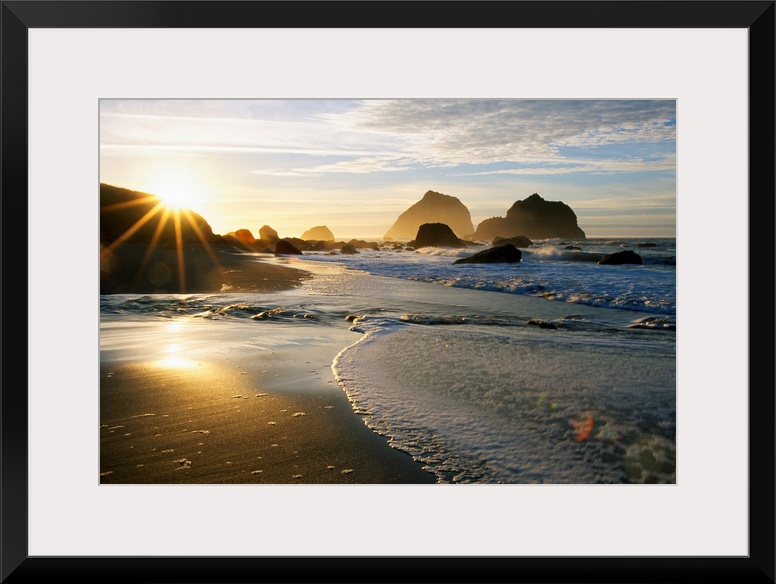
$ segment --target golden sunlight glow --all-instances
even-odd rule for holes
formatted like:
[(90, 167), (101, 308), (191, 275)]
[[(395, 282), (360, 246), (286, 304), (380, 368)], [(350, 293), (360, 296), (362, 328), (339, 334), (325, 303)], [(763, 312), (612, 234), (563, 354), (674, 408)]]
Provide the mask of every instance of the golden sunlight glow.
[[(115, 266), (114, 250), (128, 240), (147, 223), (156, 217), (156, 227), (136, 275), (136, 281), (142, 276), (158, 245), (168, 222), (172, 223), (175, 241), (177, 276), (177, 286), (180, 293), (186, 293), (186, 275), (184, 241), (183, 233), (184, 227), (192, 232), (203, 246), (215, 266), (219, 265), (218, 259), (209, 244), (190, 208), (181, 209), (173, 207), (171, 202), (159, 201), (160, 196), (153, 193), (147, 193), (149, 196), (130, 201), (119, 203), (101, 208), (101, 212), (137, 205), (154, 205), (144, 215), (107, 246), (100, 245), (100, 265), (103, 272), (109, 273)], [(158, 285), (167, 285), (170, 274), (163, 274), (160, 282), (149, 276), (149, 280)], [(192, 188), (187, 199), (193, 204), (198, 198), (194, 195), (200, 192)]]
[(167, 354), (162, 360), (157, 361), (157, 365), (168, 368), (187, 368), (195, 366), (195, 362), (184, 357), (181, 353), (183, 349), (182, 345), (175, 343), (168, 346), (165, 350)]
[(144, 190), (161, 198), (167, 208), (174, 209), (185, 209), (200, 212), (205, 199), (205, 189), (202, 183), (198, 181), (194, 173), (186, 169), (167, 168), (158, 171), (148, 178)]
[(178, 320), (174, 320), (174, 321), (169, 322), (167, 327), (168, 331), (173, 333), (177, 333), (181, 331), (183, 327), (183, 325), (182, 321)]

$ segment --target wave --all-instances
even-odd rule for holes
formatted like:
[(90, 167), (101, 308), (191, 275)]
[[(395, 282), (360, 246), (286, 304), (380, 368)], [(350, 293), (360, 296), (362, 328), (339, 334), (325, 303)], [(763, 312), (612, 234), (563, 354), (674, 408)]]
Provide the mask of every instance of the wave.
[[(322, 265), (336, 264), (350, 269), (391, 278), (425, 282), (446, 286), (533, 296), (555, 301), (675, 316), (676, 312), (676, 269), (675, 240), (662, 239), (653, 241), (586, 240), (582, 242), (541, 241), (523, 250), (523, 261), (513, 264), (478, 264), (456, 265), (453, 261), (470, 255), (488, 246), (462, 249), (428, 247), (407, 253), (365, 250), (354, 256), (307, 255), (307, 259)], [(625, 248), (636, 249), (644, 264), (612, 266), (599, 265), (598, 261), (605, 255)], [(651, 247), (637, 248), (638, 243), (651, 243)]]
[(148, 295), (137, 297), (127, 297), (127, 295), (100, 295), (100, 312), (102, 316), (131, 316), (167, 319), (184, 317), (208, 320), (239, 319), (247, 319), (258, 321), (328, 322), (342, 320), (346, 314), (345, 310), (331, 310), (331, 307), (320, 308), (311, 303), (291, 304), (284, 304), (255, 301), (256, 296), (263, 298), (268, 295), (226, 294), (212, 295), (190, 295), (186, 296), (166, 295)]
[(339, 353), (331, 369), (356, 410), (372, 430), (389, 438), (391, 444), (424, 464), (442, 483), (604, 483), (675, 482), (675, 356), (673, 344), (587, 332), (560, 333), (539, 328), (516, 330), (513, 326), (484, 329), (468, 324), (438, 326), (462, 321), (455, 318), (430, 325), (380, 317), (357, 319), (353, 328), (364, 335), (359, 341)]

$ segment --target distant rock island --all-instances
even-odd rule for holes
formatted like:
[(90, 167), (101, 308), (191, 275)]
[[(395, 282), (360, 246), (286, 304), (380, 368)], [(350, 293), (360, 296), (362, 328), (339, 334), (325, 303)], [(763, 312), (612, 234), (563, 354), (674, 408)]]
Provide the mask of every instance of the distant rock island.
[(328, 241), (334, 241), (335, 237), (331, 231), (328, 227), (324, 225), (325, 226), (317, 226), (312, 228), (308, 230), (303, 233), (300, 239), (305, 240)]
[(399, 216), (393, 225), (384, 235), (385, 240), (408, 240), (415, 237), (421, 225), (431, 223), (443, 223), (450, 227), (459, 238), (471, 234), (474, 230), (469, 210), (458, 198), (429, 190), (425, 194), (421, 200), (411, 206)]
[(495, 217), (482, 221), (478, 226), (472, 237), (477, 240), (486, 241), (491, 241), (497, 237), (508, 238), (518, 236), (523, 236), (533, 239), (562, 238), (582, 239), (586, 237), (584, 231), (578, 226), (576, 214), (568, 205), (559, 201), (547, 201), (535, 193), (526, 199), (516, 201), (507, 212), (505, 217)]
[[(506, 213), (506, 217), (493, 217), (483, 221), (474, 229), (469, 210), (458, 198), (429, 190), (425, 194), (421, 200), (414, 204), (401, 214), (384, 236), (384, 240), (407, 240), (414, 239), (421, 225), (440, 223), (449, 226), (457, 237), (471, 240), (492, 242), (497, 238), (511, 238), (522, 237), (527, 244), (518, 245), (514, 242), (509, 242), (521, 247), (530, 246), (530, 239), (564, 238), (577, 239), (587, 238), (584, 232), (578, 225), (576, 214), (569, 206), (560, 201), (547, 201), (536, 193), (524, 200), (517, 200)], [(324, 239), (319, 237), (308, 237), (306, 233), (301, 239)]]

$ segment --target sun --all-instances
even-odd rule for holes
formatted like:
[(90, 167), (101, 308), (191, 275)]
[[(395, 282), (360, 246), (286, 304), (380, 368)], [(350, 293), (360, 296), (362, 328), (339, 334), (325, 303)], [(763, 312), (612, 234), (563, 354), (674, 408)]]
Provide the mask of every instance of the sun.
[(167, 208), (173, 210), (190, 210), (196, 212), (200, 212), (205, 199), (205, 188), (202, 182), (192, 173), (186, 170), (174, 169), (167, 169), (156, 173), (148, 179), (147, 192), (159, 197)]

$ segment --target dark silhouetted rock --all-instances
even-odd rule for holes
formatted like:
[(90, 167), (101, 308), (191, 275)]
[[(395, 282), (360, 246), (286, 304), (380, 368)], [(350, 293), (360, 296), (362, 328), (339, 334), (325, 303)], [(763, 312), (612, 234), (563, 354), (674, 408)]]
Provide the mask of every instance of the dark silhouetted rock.
[(518, 248), (525, 248), (529, 247), (534, 244), (529, 238), (521, 235), (509, 238), (500, 237), (496, 237), (492, 242), (493, 246), (498, 246), (502, 245), (511, 244)]
[(416, 239), (409, 244), (416, 249), (424, 247), (444, 247), (465, 248), (466, 244), (458, 238), (448, 225), (441, 223), (428, 223), (420, 225), (418, 229)]
[(358, 249), (371, 249), (377, 251), (380, 249), (379, 243), (373, 242), (368, 242), (364, 240), (352, 239), (348, 243), (348, 244)]
[(274, 243), (270, 243), (269, 241), (262, 239), (256, 239), (253, 245), (253, 249), (260, 252), (267, 253), (272, 253), (274, 248)]
[[(129, 243), (141, 243), (148, 244), (155, 240), (157, 246), (172, 248), (179, 245), (175, 222), (170, 213), (165, 213), (164, 205), (160, 196), (100, 183), (100, 242), (108, 246), (117, 241)], [(184, 210), (179, 213), (181, 243), (214, 243), (222, 241), (221, 236), (213, 234), (212, 228), (202, 216), (189, 210)]]
[(265, 240), (271, 244), (276, 243), (279, 239), (278, 233), (274, 229), (267, 225), (265, 225), (260, 228), (259, 233), (260, 239)]
[(512, 244), (507, 244), (481, 251), (469, 257), (459, 259), (453, 262), (455, 264), (487, 263), (514, 263), (521, 262), (522, 252)]
[(232, 233), (228, 233), (222, 236), (223, 241), (228, 244), (237, 247), (243, 247), (233, 232)]
[(340, 250), (342, 254), (356, 254), (360, 253), (354, 246), (349, 244), (346, 244), (342, 246), (341, 250)]
[(279, 254), (285, 254), (302, 255), (303, 252), (289, 241), (281, 239), (282, 240), (277, 241), (275, 245), (274, 253)]
[(604, 265), (638, 264), (642, 264), (643, 262), (641, 256), (630, 250), (625, 250), (615, 253), (606, 255), (597, 263)]
[(236, 231), (227, 233), (223, 236), (225, 240), (233, 246), (238, 247), (252, 251), (261, 250), (267, 247), (267, 242), (259, 239), (255, 239), (250, 230), (246, 229), (239, 229)]
[(328, 227), (324, 226), (316, 226), (306, 231), (302, 234), (301, 239), (306, 240), (328, 241), (332, 241), (335, 239), (333, 234)]
[(484, 220), (478, 225), (473, 238), (484, 241), (492, 240), (499, 236), (505, 238), (521, 235), (534, 239), (561, 238), (582, 239), (586, 237), (584, 231), (578, 227), (576, 215), (570, 207), (561, 201), (547, 201), (535, 193), (526, 199), (516, 201), (507, 212), (505, 217), (497, 217)]
[(497, 238), (506, 239), (519, 235), (507, 219), (503, 217), (491, 217), (480, 222), (472, 236), (473, 239), (479, 240), (485, 242), (489, 241), (494, 242)]
[(642, 243), (637, 243), (637, 247), (640, 248), (646, 248), (657, 247), (657, 244), (656, 244), (652, 242), (644, 242)]
[(312, 247), (314, 242), (305, 240), (299, 238), (293, 237), (286, 237), (279, 241), (285, 241), (291, 244), (300, 250), (305, 251), (310, 251)]
[(319, 241), (311, 240), (308, 241), (309, 247), (308, 246), (309, 251), (329, 251), (333, 248), (330, 248), (326, 241)]
[(581, 248), (577, 246), (572, 245), (568, 245), (563, 248), (566, 250), (581, 251)]
[(412, 238), (418, 231), (421, 225), (429, 223), (442, 223), (449, 226), (454, 233), (462, 236), (471, 234), (474, 230), (469, 210), (458, 198), (429, 190), (425, 194), (421, 200), (411, 206), (399, 216), (390, 229), (386, 232), (384, 239), (406, 240)]

